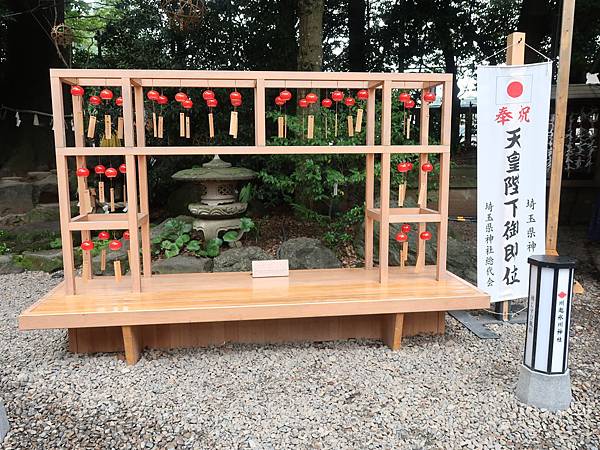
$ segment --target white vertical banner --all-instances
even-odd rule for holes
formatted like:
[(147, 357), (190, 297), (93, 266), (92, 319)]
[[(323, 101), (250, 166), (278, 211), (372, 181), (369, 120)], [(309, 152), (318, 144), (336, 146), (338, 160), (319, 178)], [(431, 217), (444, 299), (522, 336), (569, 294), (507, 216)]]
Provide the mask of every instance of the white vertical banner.
[(492, 302), (528, 297), (529, 267), (527, 259), (531, 255), (545, 253), (545, 223), (546, 163), (552, 66), (549, 62), (518, 66), (479, 66), (477, 72), (477, 240), (478, 247), (477, 276), (478, 287), (489, 294)]

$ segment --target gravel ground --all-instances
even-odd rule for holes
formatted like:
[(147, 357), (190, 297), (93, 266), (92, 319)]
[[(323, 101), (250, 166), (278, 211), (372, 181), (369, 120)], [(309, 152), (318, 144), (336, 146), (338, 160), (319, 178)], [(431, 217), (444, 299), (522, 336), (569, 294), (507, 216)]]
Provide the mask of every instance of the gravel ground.
[(592, 248), (584, 244), (582, 230), (569, 233), (571, 241), (561, 243), (582, 261), (577, 273), (587, 291), (574, 302), (571, 361), (574, 402), (569, 410), (556, 414), (521, 405), (514, 396), (524, 337), (524, 325), (499, 325), (492, 328), (502, 335), (499, 340), (480, 340), (449, 318), (445, 337), (406, 338), (400, 351), (392, 352), (378, 342), (368, 341), (270, 346), (234, 345), (216, 348), (165, 352), (148, 350), (137, 366), (129, 367), (113, 355), (80, 356), (67, 353), (65, 331), (17, 332), (16, 315), (59, 281), (44, 273), (30, 273), (0, 276), (0, 395), (4, 400), (12, 427), (2, 446), (7, 449), (90, 448), (230, 448), (271, 449), (298, 448), (402, 448), (559, 448), (596, 449), (600, 447), (600, 358), (600, 280), (589, 259)]

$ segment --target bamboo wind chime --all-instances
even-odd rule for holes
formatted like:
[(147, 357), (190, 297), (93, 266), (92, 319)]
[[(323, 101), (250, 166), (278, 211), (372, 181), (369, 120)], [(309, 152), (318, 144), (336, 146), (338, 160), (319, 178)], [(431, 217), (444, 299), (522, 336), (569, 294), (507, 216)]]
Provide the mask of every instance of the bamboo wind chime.
[(401, 243), (401, 249), (399, 254), (399, 258), (400, 266), (404, 268), (408, 258), (408, 235), (411, 230), (411, 226), (408, 224), (403, 224), (401, 227), (401, 231), (397, 233), (395, 238), (397, 242)]
[(218, 106), (218, 102), (213, 91), (207, 88), (202, 94), (203, 99), (205, 100), (206, 104), (209, 109), (208, 118), (209, 134), (209, 138), (212, 139), (215, 137), (215, 132), (214, 121), (213, 108), (216, 108)]
[(334, 126), (335, 128), (334, 135), (337, 139), (338, 135), (338, 104), (343, 100), (344, 96), (343, 92), (338, 90), (336, 90), (332, 92), (331, 97), (332, 99), (335, 103), (335, 121)]
[(282, 106), (284, 106), (286, 102), (282, 99), (280, 95), (275, 98), (275, 103), (279, 108), (279, 113), (277, 119), (278, 138), (284, 138), (285, 136), (285, 121), (284, 116), (282, 112)]
[(357, 134), (362, 131), (362, 126), (364, 111), (362, 104), (368, 99), (369, 95), (368, 90), (362, 89), (357, 92), (357, 97), (359, 101), (361, 101), (357, 110), (356, 120), (355, 127), (355, 133)]
[(230, 117), (230, 121), (229, 134), (234, 138), (232, 139), (237, 139), (238, 133), (238, 115), (237, 108), (242, 105), (242, 96), (237, 90), (233, 90), (235, 91), (230, 93), (230, 102), (233, 107), (233, 111), (231, 111)]
[(307, 98), (303, 98), (298, 101), (298, 105), (302, 110), (302, 136), (304, 137), (306, 129), (306, 108), (308, 108), (308, 101), (305, 99)]
[(409, 161), (403, 161), (398, 164), (397, 167), (398, 172), (401, 174), (401, 179), (399, 183), (398, 198), (398, 206), (403, 208), (406, 195), (407, 185), (407, 181), (408, 173), (413, 167), (413, 163)]
[(312, 114), (311, 110), (314, 104), (318, 103), (318, 95), (310, 91), (305, 97), (309, 108), (309, 113), (307, 121), (307, 139), (314, 139), (314, 125), (315, 127), (314, 118), (314, 114)]
[(324, 136), (326, 140), (328, 137), (328, 115), (329, 115), (328, 111), (331, 107), (333, 103), (331, 99), (329, 98), (324, 98), (321, 103), (322, 107), (325, 108), (323, 116), (324, 116)]
[(347, 122), (347, 130), (349, 138), (354, 136), (354, 120), (352, 114), (352, 108), (355, 104), (355, 100), (353, 97), (347, 96), (344, 100), (345, 105), (348, 107)]

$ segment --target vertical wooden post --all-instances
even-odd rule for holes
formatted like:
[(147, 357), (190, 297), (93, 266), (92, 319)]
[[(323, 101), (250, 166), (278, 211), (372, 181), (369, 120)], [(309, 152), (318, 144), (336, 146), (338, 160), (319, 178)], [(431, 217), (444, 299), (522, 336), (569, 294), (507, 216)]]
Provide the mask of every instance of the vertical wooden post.
[(391, 156), (390, 152), (391, 138), (391, 119), (392, 85), (391, 81), (387, 80), (383, 84), (382, 107), (381, 136), (382, 153), (381, 160), (380, 197), (380, 222), (379, 245), (379, 275), (380, 283), (385, 283), (388, 281), (389, 233), (390, 185), (390, 170)]
[[(421, 169), (422, 165), (428, 162), (428, 153), (421, 153), (419, 156), (419, 176), (418, 203), (419, 208), (427, 208), (428, 174)], [(420, 144), (425, 146), (429, 145), (429, 106), (428, 102), (424, 101), (423, 97), (425, 90), (424, 88), (421, 93), (420, 128)], [(426, 223), (419, 223), (417, 231), (417, 257), (415, 267), (416, 272), (423, 270), (425, 263), (425, 252), (426, 242), (420, 239), (419, 235), (426, 230)]]
[(123, 326), (122, 329), (123, 342), (124, 344), (125, 358), (128, 365), (134, 365), (138, 362), (140, 358), (143, 345), (142, 341), (141, 330), (141, 326)]
[(385, 344), (392, 350), (400, 350), (403, 331), (404, 318), (404, 314), (400, 313), (395, 313), (393, 314), (387, 314), (383, 316), (383, 339)]
[(558, 76), (556, 91), (554, 134), (548, 206), (546, 238), (546, 254), (557, 255), (557, 238), (563, 165), (565, 132), (567, 116), (567, 108), (572, 39), (574, 16), (575, 0), (563, 0)]
[(258, 78), (256, 81), (255, 96), (254, 94), (255, 104), (255, 146), (265, 146), (266, 144), (265, 110), (265, 84), (264, 79)]
[[(450, 150), (448, 147), (448, 151), (441, 154), (440, 156), (439, 179), (438, 208), (440, 215), (440, 222), (438, 226), (436, 273), (436, 279), (440, 280), (446, 275), (447, 249), (448, 215), (449, 187), (450, 157)], [(443, 89), (441, 125), (441, 144), (450, 147), (451, 142), (452, 98), (452, 79), (444, 82)]]
[[(374, 208), (375, 160), (375, 153), (368, 153), (366, 157), (365, 203), (365, 257), (365, 267), (369, 269), (373, 268), (374, 230), (374, 220), (367, 214), (367, 210)], [(366, 135), (366, 146), (375, 146), (375, 122), (376, 88), (373, 87), (369, 89), (369, 96), (367, 102)]]

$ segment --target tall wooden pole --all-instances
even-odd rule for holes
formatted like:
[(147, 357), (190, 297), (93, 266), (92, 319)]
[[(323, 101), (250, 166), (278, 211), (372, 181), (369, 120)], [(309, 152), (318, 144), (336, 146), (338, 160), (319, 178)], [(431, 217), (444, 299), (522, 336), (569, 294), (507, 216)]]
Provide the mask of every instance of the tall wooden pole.
[(557, 255), (557, 238), (563, 163), (565, 132), (566, 125), (570, 67), (573, 26), (574, 18), (575, 0), (563, 0), (559, 61), (558, 79), (556, 89), (554, 133), (548, 207), (546, 239), (546, 254)]

